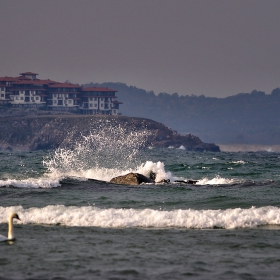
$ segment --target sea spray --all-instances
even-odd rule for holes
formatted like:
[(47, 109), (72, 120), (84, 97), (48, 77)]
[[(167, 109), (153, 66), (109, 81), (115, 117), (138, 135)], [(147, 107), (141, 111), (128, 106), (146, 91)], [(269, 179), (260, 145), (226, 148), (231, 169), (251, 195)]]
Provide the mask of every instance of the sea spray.
[(150, 172), (152, 172), (156, 174), (156, 178), (155, 181), (158, 182), (168, 179), (172, 182), (174, 181), (173, 177), (171, 172), (166, 172), (164, 163), (159, 161), (160, 162), (155, 163), (151, 161), (147, 161), (147, 162), (141, 165), (137, 170), (137, 172), (146, 176), (149, 177)]
[(147, 146), (147, 140), (150, 133), (148, 130), (127, 129), (118, 125), (114, 125), (114, 123), (107, 122), (104, 124), (100, 124), (99, 128), (91, 129), (87, 135), (80, 135), (80, 137), (75, 136), (69, 143), (67, 148), (59, 148), (52, 152), (48, 157), (44, 159), (43, 163), (48, 169), (48, 173), (54, 176), (77, 176), (102, 180), (109, 181), (112, 177), (121, 175), (135, 171), (147, 161), (144, 150)]

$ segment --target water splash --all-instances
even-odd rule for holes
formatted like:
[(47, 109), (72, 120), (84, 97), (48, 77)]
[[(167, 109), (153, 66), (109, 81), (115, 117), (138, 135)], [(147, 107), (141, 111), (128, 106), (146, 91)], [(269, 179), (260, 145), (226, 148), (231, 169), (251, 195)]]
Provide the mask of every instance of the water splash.
[(60, 176), (78, 176), (103, 180), (110, 180), (112, 177), (136, 170), (146, 161), (145, 153), (143, 148), (147, 147), (147, 140), (151, 133), (147, 130), (143, 129), (139, 130), (135, 129), (128, 129), (119, 125), (115, 125), (109, 122), (100, 125), (96, 128), (90, 130), (87, 135), (76, 136), (69, 140), (67, 148), (58, 148), (43, 161), (44, 166), (46, 166), (49, 174)]

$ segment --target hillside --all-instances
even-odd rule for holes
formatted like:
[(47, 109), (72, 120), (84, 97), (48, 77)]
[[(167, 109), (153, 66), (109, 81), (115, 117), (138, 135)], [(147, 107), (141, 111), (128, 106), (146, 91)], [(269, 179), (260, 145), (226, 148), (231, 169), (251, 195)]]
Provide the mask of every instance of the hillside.
[(64, 115), (56, 115), (49, 114), (35, 115), (25, 114), (13, 116), (3, 115), (0, 118), (0, 149), (27, 150), (51, 149), (59, 147), (67, 147), (80, 142), (90, 135), (99, 136), (99, 138), (109, 137), (114, 141), (119, 141), (120, 136), (125, 142), (130, 138), (139, 139), (138, 148), (149, 146), (158, 147), (166, 147), (173, 146), (178, 148), (183, 145), (187, 150), (201, 151), (205, 150), (214, 151), (219, 151), (219, 147), (213, 144), (208, 144), (204, 143), (197, 137), (190, 134), (186, 135), (182, 135), (162, 124), (149, 119), (124, 117), (125, 116), (76, 115), (72, 114)]
[(84, 86), (103, 86), (112, 88), (118, 90), (117, 94), (118, 100), (123, 102), (120, 109), (123, 115), (134, 117), (146, 117), (162, 123), (176, 130), (180, 133), (190, 133), (196, 135), (201, 139), (206, 142), (229, 144), (233, 143), (240, 144), (252, 144), (275, 145), (280, 144), (280, 116), (279, 112), (280, 104), (280, 89), (276, 88), (269, 94), (260, 91), (254, 90), (250, 93), (242, 93), (225, 98), (214, 98), (202, 96), (180, 96), (176, 93), (173, 94), (163, 93), (156, 95), (151, 91), (146, 91), (133, 86), (128, 86), (123, 83), (110, 83), (94, 84), (92, 83)]

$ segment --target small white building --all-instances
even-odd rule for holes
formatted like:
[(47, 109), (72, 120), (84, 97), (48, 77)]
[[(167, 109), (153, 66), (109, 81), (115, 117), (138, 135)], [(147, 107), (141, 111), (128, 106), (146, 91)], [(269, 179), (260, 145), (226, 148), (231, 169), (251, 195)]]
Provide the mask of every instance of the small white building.
[(53, 110), (66, 111), (77, 111), (79, 108), (79, 104), (81, 92), (82, 87), (81, 86), (69, 83), (53, 83), (55, 84), (50, 84), (48, 87), (48, 99), (47, 106)]
[(46, 94), (48, 83), (48, 82), (43, 80), (39, 80), (23, 79), (24, 80), (19, 80), (13, 83), (13, 88), (11, 89), (12, 93), (10, 96), (11, 100), (11, 104), (15, 106), (16, 107), (39, 107), (46, 106), (46, 100), (47, 94)]
[(11, 102), (11, 100), (10, 95), (13, 93), (11, 92), (13, 81), (14, 83), (17, 79), (18, 78), (11, 77), (0, 77), (0, 104), (7, 104)]
[(119, 113), (119, 104), (121, 104), (122, 103), (114, 100), (117, 98), (114, 94), (118, 91), (104, 87), (90, 87), (88, 88), (83, 88), (82, 90), (81, 101), (80, 111), (81, 110), (83, 114), (99, 114), (114, 115), (118, 115)]

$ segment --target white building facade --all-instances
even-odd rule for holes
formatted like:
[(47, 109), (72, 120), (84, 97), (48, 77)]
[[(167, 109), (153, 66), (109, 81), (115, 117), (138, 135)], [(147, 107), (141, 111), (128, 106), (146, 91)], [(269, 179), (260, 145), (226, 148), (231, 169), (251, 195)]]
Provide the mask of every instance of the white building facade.
[(123, 103), (116, 100), (116, 90), (103, 87), (96, 87), (84, 88), (80, 85), (69, 83), (61, 83), (50, 80), (42, 80), (37, 78), (38, 73), (28, 72), (24, 72), (18, 77), (0, 77), (0, 106), (7, 105), (20, 108), (29, 107), (43, 108), (47, 110), (66, 111), (71, 111), (82, 114), (94, 114), (119, 115), (119, 105)]
[(97, 114), (118, 115), (119, 113), (119, 104), (123, 104), (120, 102), (115, 103), (117, 102), (114, 100), (118, 97), (115, 96), (116, 90), (111, 89), (103, 87), (91, 87), (87, 88), (83, 88), (82, 91), (81, 100), (81, 104), (80, 108), (84, 114)]

